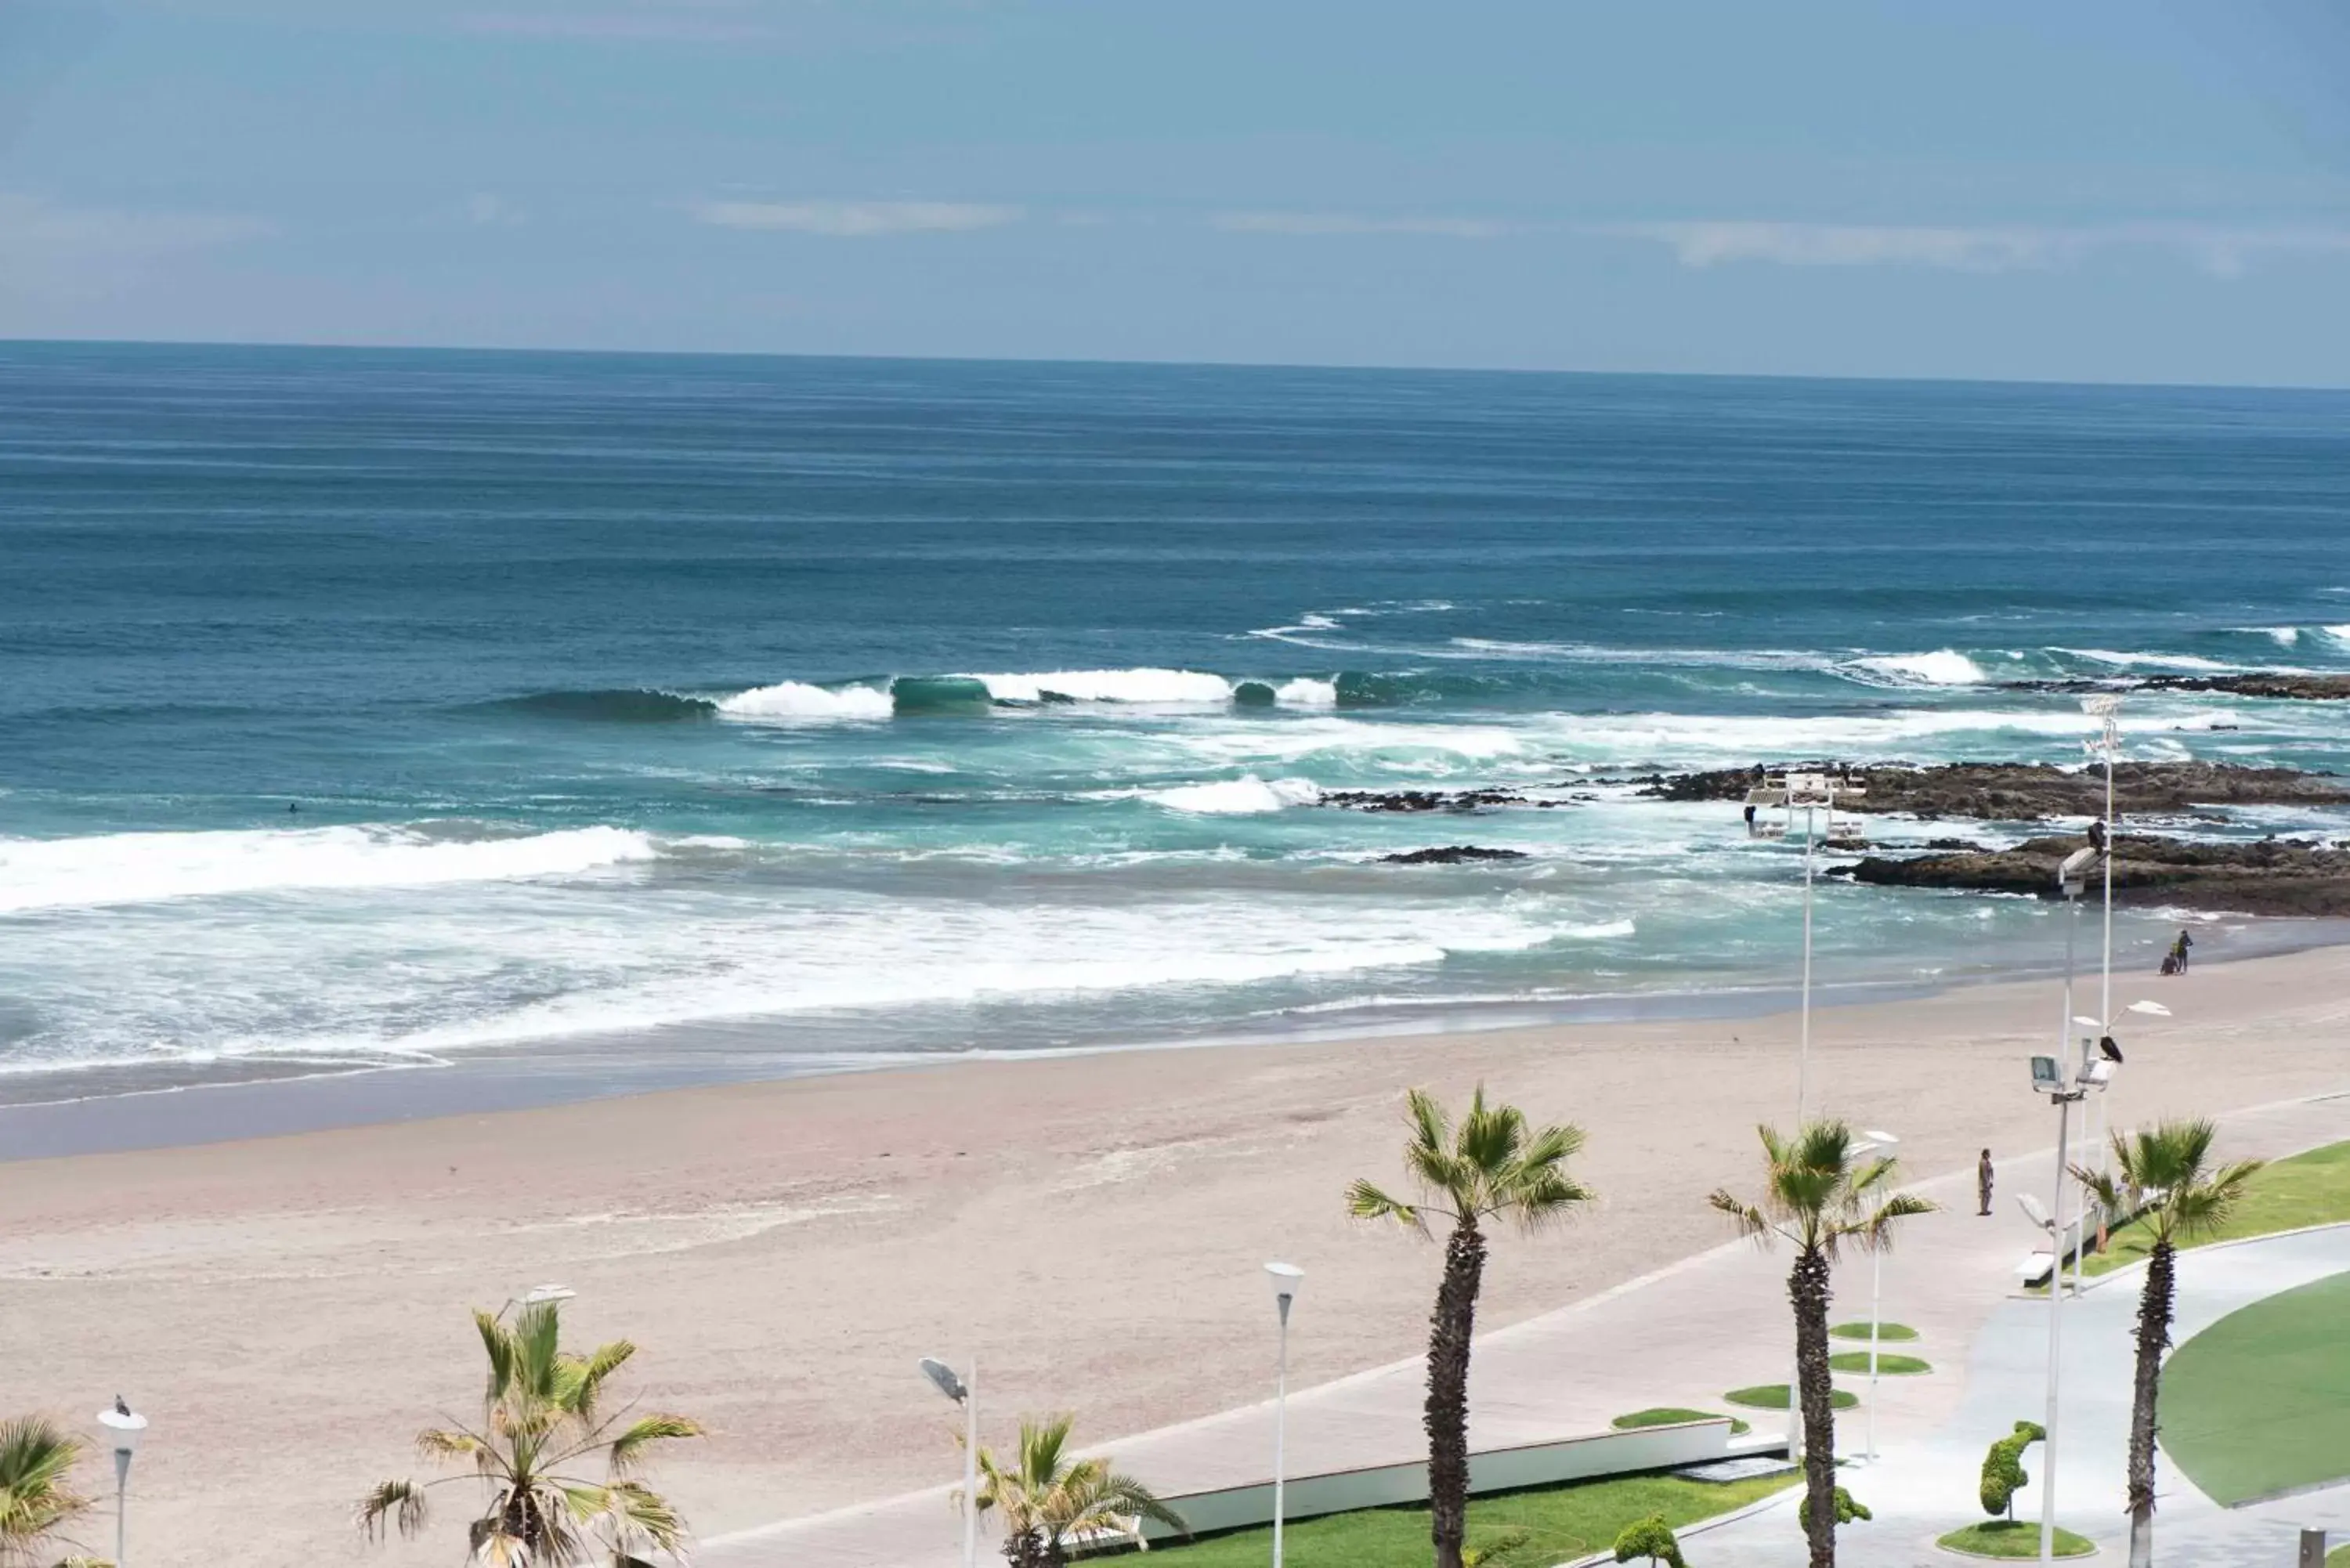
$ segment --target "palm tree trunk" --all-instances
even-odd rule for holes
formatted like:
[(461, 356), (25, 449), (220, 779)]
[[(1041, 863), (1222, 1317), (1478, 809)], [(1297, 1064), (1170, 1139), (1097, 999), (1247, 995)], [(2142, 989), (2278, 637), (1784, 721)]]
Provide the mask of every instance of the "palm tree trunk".
[(2167, 1238), (2158, 1240), (2151, 1252), (2137, 1315), (2134, 1394), (2127, 1460), (2127, 1500), (2131, 1522), (2129, 1558), (2131, 1568), (2149, 1568), (2155, 1496), (2155, 1452), (2158, 1426), (2158, 1400), (2161, 1357), (2168, 1346), (2175, 1296), (2175, 1249)]
[(1805, 1477), (1804, 1528), (1809, 1544), (1809, 1568), (1835, 1568), (1836, 1518), (1834, 1495), (1835, 1479), (1833, 1394), (1827, 1327), (1831, 1291), (1828, 1261), (1814, 1248), (1798, 1254), (1789, 1277), (1788, 1289), (1795, 1320), (1797, 1365)]
[(1467, 1437), (1467, 1388), (1475, 1307), (1487, 1246), (1472, 1217), (1459, 1220), (1447, 1243), (1444, 1272), (1431, 1321), (1424, 1423), (1430, 1445), (1429, 1478), (1435, 1568), (1462, 1568), (1469, 1475)]

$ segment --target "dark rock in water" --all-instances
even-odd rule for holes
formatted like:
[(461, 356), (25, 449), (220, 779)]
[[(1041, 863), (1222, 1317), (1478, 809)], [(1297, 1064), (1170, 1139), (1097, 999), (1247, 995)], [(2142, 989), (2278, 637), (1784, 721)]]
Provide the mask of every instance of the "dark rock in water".
[[(1839, 812), (1972, 817), (1991, 820), (2033, 820), (2053, 815), (2101, 815), (2105, 803), (2102, 768), (2069, 771), (2046, 764), (1958, 763), (1924, 767), (1890, 763), (1835, 770), (1839, 778), (1865, 787), (1865, 794), (1836, 801)], [(2350, 785), (2330, 775), (2197, 762), (2121, 763), (2115, 768), (2116, 807), (2122, 814), (2185, 811), (2195, 805), (2350, 804)], [(1658, 776), (1643, 793), (1660, 798), (1680, 801), (1741, 801), (1758, 780), (1759, 768)]]
[(2214, 692), (2258, 698), (2311, 701), (2350, 701), (2350, 675), (2267, 672), (2200, 676), (2156, 676), (2141, 682), (2145, 689)]
[(1528, 858), (1526, 853), (1513, 850), (1461, 845), (1428, 848), (1386, 855), (1379, 857), (1382, 863), (1403, 865), (1426, 865), (1520, 860)]
[[(2272, 839), (2249, 843), (2195, 843), (2150, 836), (2123, 836), (2117, 843), (2113, 873), (2116, 905), (2175, 905), (2204, 910), (2263, 915), (2350, 916), (2350, 852), (2319, 843)], [(2087, 844), (2083, 836), (2047, 836), (2004, 850), (1974, 849), (1898, 859), (1871, 857), (1848, 868), (1854, 880), (1870, 885), (1994, 891), (2056, 898), (2058, 867), (2064, 857)], [(2089, 881), (2103, 880), (2093, 867)]]
[(1358, 810), (1378, 812), (1471, 811), (1486, 807), (1530, 804), (1523, 795), (1513, 791), (1497, 789), (1475, 789), (1460, 791), (1329, 791), (1321, 795), (1321, 804)]
[(1923, 847), (1930, 850), (1957, 851), (1989, 851), (1992, 847), (1972, 840), (1945, 837), (1927, 840)]
[(2167, 675), (2084, 680), (2043, 680), (2004, 682), (2007, 689), (2070, 693), (2141, 691), (2171, 691), (2220, 693), (2264, 699), (2311, 701), (2350, 701), (2350, 675), (2275, 671), (2250, 671), (2210, 675)]

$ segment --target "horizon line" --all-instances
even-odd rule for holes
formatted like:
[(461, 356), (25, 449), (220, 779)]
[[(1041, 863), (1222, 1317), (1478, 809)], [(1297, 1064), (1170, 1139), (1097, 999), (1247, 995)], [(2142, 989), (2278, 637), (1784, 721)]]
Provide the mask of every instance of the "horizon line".
[(0, 348), (216, 349), (442, 355), (528, 355), (578, 358), (800, 360), (915, 364), (1006, 365), (1326, 372), (1334, 374), (1588, 378), (2037, 388), (2047, 389), (2249, 391), (2350, 393), (2350, 379), (2323, 382), (2200, 381), (2016, 376), (2012, 377), (1802, 371), (1680, 370), (1380, 363), (1323, 363), (1308, 361), (1095, 358), (1079, 356), (883, 353), (830, 353), (772, 349), (667, 348), (432, 344), (328, 340), (244, 340), (209, 337), (149, 338), (91, 336), (54, 337), (0, 336)]

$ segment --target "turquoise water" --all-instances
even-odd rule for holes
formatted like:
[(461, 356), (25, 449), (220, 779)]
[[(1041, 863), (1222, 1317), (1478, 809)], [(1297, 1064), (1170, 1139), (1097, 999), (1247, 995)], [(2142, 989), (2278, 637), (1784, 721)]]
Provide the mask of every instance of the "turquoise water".
[[(1794, 959), (1800, 858), (1743, 834), (1735, 807), (1665, 805), (1624, 782), (1654, 770), (1762, 761), (2079, 757), (2087, 726), (2073, 697), (2012, 689), (2016, 680), (2251, 668), (2350, 669), (2350, 395), (2314, 393), (786, 359), (0, 345), (0, 1063), (24, 1097), (69, 1068), (203, 1076), (411, 1060), (612, 1033), (642, 1053), (691, 1049), (712, 1028), (777, 1061), (1625, 1011), (1669, 995), (1700, 1007), (1785, 985)], [(2056, 927), (2040, 905), (1828, 887), (1819, 906), (1823, 973), (1834, 982), (1934, 983), (2051, 961)], [(2350, 769), (2350, 708), (2148, 693), (2126, 711), (2126, 753)], [(1560, 803), (1470, 816), (1367, 815), (1316, 803), (1326, 790), (1492, 784)], [(1378, 855), (1456, 842), (1524, 851), (1502, 866), (1397, 867)], [(2275, 811), (2178, 826), (2221, 834), (2345, 826), (2317, 814)], [(1974, 826), (1898, 823), (1877, 836), (1916, 840)]]

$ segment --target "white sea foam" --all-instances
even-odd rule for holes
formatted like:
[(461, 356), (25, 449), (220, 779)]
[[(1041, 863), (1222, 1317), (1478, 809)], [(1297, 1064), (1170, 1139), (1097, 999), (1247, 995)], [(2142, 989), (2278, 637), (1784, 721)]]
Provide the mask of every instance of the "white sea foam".
[(894, 713), (893, 699), (889, 690), (864, 686), (827, 687), (789, 680), (747, 691), (718, 701), (719, 712), (736, 719), (790, 722), (823, 722), (850, 720), (887, 720)]
[(1974, 659), (1955, 650), (1946, 649), (1913, 654), (1863, 657), (1851, 661), (1855, 668), (1875, 673), (1898, 684), (1950, 686), (1987, 684), (1991, 679)]
[(1275, 688), (1275, 700), (1278, 704), (1289, 707), (1321, 709), (1336, 708), (1337, 701), (1336, 680), (1300, 677), (1283, 683)]
[(1322, 790), (1311, 781), (1300, 778), (1284, 778), (1267, 781), (1253, 774), (1237, 779), (1176, 787), (1147, 794), (1148, 800), (1170, 809), (1198, 815), (1248, 815), (1278, 811), (1293, 805), (1314, 805), (1322, 798)]
[(657, 848), (643, 832), (598, 826), (512, 837), (442, 838), (409, 828), (333, 826), (296, 830), (125, 833), (47, 840), (0, 840), (0, 913), (151, 902), (180, 898), (291, 890), (390, 888), (474, 881), (568, 876), (657, 857)]
[(145, 944), (136, 987), (90, 992), (89, 977), (120, 971), (120, 951), (87, 952), (87, 934), (36, 923), (13, 940), (39, 1014), (57, 1021), (34, 1049), (47, 1061), (442, 1053), (474, 1045), (752, 1016), (1004, 998), (1052, 999), (1170, 986), (1232, 986), (1295, 977), (1436, 966), (1451, 953), (1524, 951), (1555, 940), (1566, 911), (1544, 904), (1464, 909), (1440, 903), (1368, 904), (1256, 893), (1000, 905), (970, 899), (842, 895), (838, 889), (774, 889), (755, 899), (693, 884), (645, 889), (642, 898), (579, 902), (519, 886), (491, 884), (464, 898), (390, 895), (337, 921), (186, 921), (172, 942)]
[(2350, 624), (2327, 625), (2320, 628), (2329, 639), (2346, 646), (2350, 646)]
[(2147, 668), (2170, 670), (2190, 673), (2220, 673), (2241, 672), (2248, 669), (2244, 665), (2220, 661), (2199, 656), (2143, 651), (2125, 651), (2094, 649), (2058, 648), (2052, 651), (2118, 668)]
[(999, 701), (1040, 702), (1052, 696), (1080, 701), (1170, 705), (1220, 705), (1231, 701), (1233, 685), (1223, 677), (1211, 673), (1177, 670), (1140, 668), (1019, 673), (988, 673), (960, 676), (983, 682), (993, 698)]
[(1367, 756), (1438, 757), (1448, 761), (1496, 759), (1514, 755), (1525, 747), (1523, 735), (1497, 724), (1459, 724), (1360, 720), (1334, 716), (1302, 717), (1291, 722), (1189, 731), (1167, 738), (1183, 750), (1227, 763), (1287, 762), (1319, 753), (1352, 753)]

